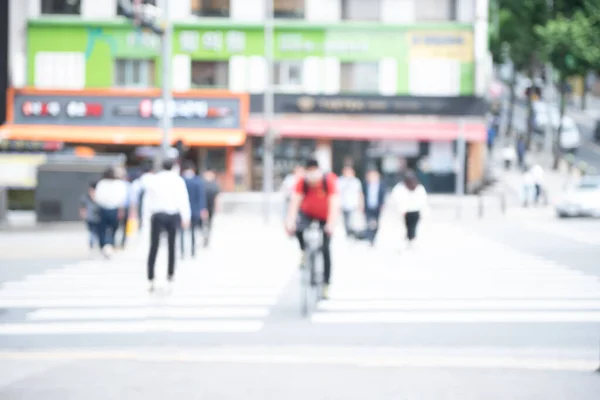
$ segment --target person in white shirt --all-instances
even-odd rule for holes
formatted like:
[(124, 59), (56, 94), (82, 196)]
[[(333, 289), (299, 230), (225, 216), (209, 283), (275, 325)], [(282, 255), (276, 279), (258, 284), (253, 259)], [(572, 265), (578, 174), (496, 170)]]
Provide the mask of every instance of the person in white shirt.
[(534, 197), (534, 203), (538, 204), (543, 191), (544, 177), (544, 170), (539, 164), (535, 164), (531, 169), (531, 174), (533, 179), (534, 189), (535, 190)]
[(414, 171), (409, 170), (405, 174), (403, 181), (397, 184), (393, 189), (391, 197), (396, 204), (401, 215), (403, 215), (405, 225), (407, 234), (407, 240), (410, 247), (416, 237), (418, 224), (423, 212), (427, 206), (427, 193), (425, 189), (418, 179)]
[(348, 237), (355, 235), (354, 228), (352, 225), (352, 218), (355, 213), (364, 208), (363, 188), (360, 180), (356, 177), (354, 168), (347, 166), (342, 170), (342, 175), (338, 180), (340, 195), (341, 206), (343, 214), (346, 233)]
[(170, 285), (173, 281), (175, 272), (175, 247), (176, 235), (180, 225), (184, 230), (190, 228), (191, 210), (187, 188), (184, 180), (174, 169), (174, 161), (166, 159), (163, 163), (163, 170), (152, 177), (145, 189), (145, 207), (150, 215), (150, 233), (151, 239), (147, 267), (147, 275), (150, 286), (150, 292), (154, 291), (155, 265), (161, 232), (166, 230), (168, 238), (168, 281)]
[(124, 214), (124, 208), (127, 202), (128, 190), (127, 184), (123, 180), (118, 178), (115, 167), (110, 167), (105, 172), (102, 179), (97, 183), (95, 194), (95, 199), (96, 203), (100, 208), (100, 219), (98, 229), (100, 248), (105, 257), (110, 258), (115, 244), (115, 234), (119, 226), (119, 221)]

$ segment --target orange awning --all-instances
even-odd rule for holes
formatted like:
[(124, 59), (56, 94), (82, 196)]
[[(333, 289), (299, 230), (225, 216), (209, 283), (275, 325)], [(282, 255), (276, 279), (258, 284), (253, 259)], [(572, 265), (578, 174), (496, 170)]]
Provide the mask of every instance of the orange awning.
[[(79, 127), (44, 125), (25, 125), (7, 124), (0, 127), (0, 139), (42, 141), (53, 141), (98, 144), (152, 145), (161, 144), (162, 132), (160, 128), (112, 127)], [(244, 130), (230, 129), (203, 129), (173, 128), (171, 141), (182, 140), (187, 146), (239, 146), (244, 144), (246, 137)]]

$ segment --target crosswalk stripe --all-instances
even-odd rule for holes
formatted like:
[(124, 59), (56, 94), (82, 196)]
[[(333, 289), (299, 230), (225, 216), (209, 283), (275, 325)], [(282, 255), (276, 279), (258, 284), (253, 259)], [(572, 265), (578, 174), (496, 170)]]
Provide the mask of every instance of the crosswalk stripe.
[(267, 297), (263, 298), (255, 297), (170, 297), (155, 298), (147, 295), (142, 297), (138, 296), (134, 297), (122, 298), (112, 296), (95, 298), (85, 297), (49, 298), (33, 298), (29, 297), (0, 299), (0, 308), (39, 308), (62, 307), (138, 307), (160, 305), (186, 307), (211, 306), (233, 306), (237, 305), (256, 306), (272, 306), (276, 304), (279, 298), (274, 297)]
[(467, 311), (453, 312), (445, 311), (443, 312), (371, 312), (367, 313), (361, 312), (345, 313), (341, 312), (329, 313), (317, 313), (312, 316), (312, 322), (329, 324), (340, 323), (463, 323), (530, 323), (553, 322), (600, 322), (600, 312), (567, 311), (561, 312), (529, 312), (525, 311), (507, 312), (485, 312)]
[(12, 323), (0, 324), (0, 336), (19, 335), (37, 335), (100, 334), (137, 334), (166, 332), (171, 333), (239, 333), (260, 331), (264, 325), (263, 321), (233, 320), (222, 321), (218, 320), (186, 321), (168, 320), (148, 320), (144, 321), (95, 322), (41, 323)]
[(436, 310), (540, 310), (600, 310), (600, 295), (598, 300), (506, 300), (502, 301), (496, 300), (471, 300), (467, 301), (463, 300), (404, 300), (348, 301), (322, 301), (318, 306), (318, 310), (329, 311), (349, 311), (356, 310), (360, 311), (373, 310), (396, 310), (405, 311)]
[(91, 309), (69, 308), (60, 308), (40, 309), (27, 314), (26, 319), (32, 321), (55, 320), (73, 320), (126, 319), (140, 319), (179, 318), (192, 319), (215, 318), (261, 318), (269, 315), (269, 308), (263, 307), (258, 307), (254, 308), (248, 307), (223, 307), (201, 308), (176, 308), (172, 307), (150, 308), (99, 308)]

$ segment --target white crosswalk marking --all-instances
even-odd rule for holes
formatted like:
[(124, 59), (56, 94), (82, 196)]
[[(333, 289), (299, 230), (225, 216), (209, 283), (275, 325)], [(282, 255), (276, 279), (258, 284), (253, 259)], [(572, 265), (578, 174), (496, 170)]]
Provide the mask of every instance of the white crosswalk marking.
[[(432, 224), (422, 227), (423, 237), (414, 249), (400, 250), (400, 243), (382, 242), (370, 253), (359, 247), (337, 242), (336, 262), (329, 300), (322, 301), (311, 318), (313, 324), (360, 324), (511, 323), (600, 323), (600, 280), (560, 264), (521, 252), (504, 245), (467, 232), (456, 226), (441, 224)], [(384, 238), (403, 236), (399, 233)], [(440, 254), (452, 255), (445, 259)]]
[[(281, 266), (281, 253), (252, 255), (252, 244), (230, 243), (232, 247), (228, 250), (219, 245), (207, 250), (199, 249), (197, 259), (178, 260), (176, 278), (172, 292), (167, 291), (165, 281), (166, 249), (161, 248), (157, 262), (157, 291), (151, 294), (146, 279), (145, 255), (143, 247), (117, 255), (109, 261), (99, 259), (80, 262), (0, 285), (0, 306), (5, 312), (0, 320), (0, 336), (35, 335), (95, 335), (177, 333), (250, 333), (260, 331), (296, 269), (293, 263)], [(294, 243), (286, 240), (280, 234), (282, 243), (277, 244), (282, 251), (294, 250)]]

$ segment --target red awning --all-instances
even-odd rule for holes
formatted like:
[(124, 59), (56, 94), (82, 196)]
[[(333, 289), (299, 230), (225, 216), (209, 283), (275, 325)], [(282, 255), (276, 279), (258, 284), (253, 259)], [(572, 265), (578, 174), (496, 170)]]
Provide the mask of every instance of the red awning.
[[(351, 118), (345, 119), (338, 118), (307, 119), (290, 117), (277, 119), (272, 123), (278, 135), (283, 137), (339, 139), (354, 140), (405, 140), (442, 141), (455, 140), (460, 136), (461, 126), (459, 119), (455, 118), (435, 119), (437, 118), (419, 120), (402, 118), (388, 119)], [(467, 141), (482, 142), (486, 140), (487, 134), (485, 122), (469, 120), (464, 122), (464, 136)], [(247, 134), (255, 136), (263, 136), (266, 129), (266, 122), (259, 118), (250, 118), (247, 127)]]

